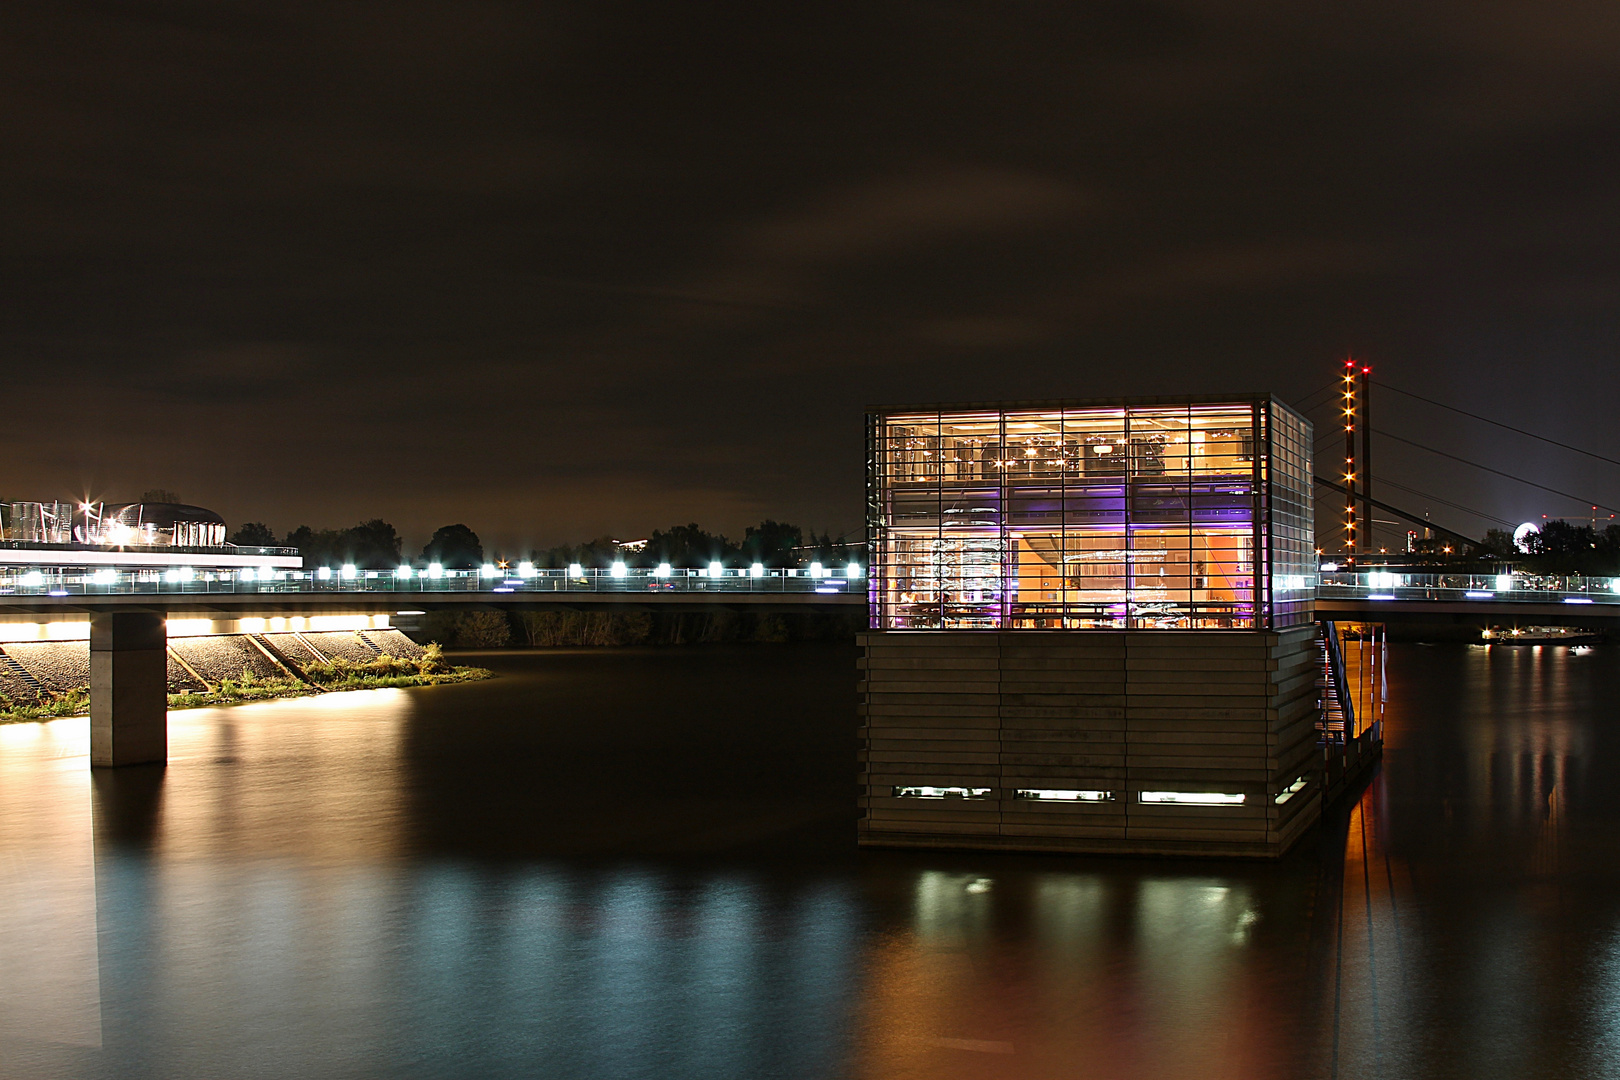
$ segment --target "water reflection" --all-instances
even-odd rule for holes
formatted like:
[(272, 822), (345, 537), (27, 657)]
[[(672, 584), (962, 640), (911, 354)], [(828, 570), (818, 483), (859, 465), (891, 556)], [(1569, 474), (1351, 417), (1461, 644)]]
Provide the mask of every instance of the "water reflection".
[(656, 656), (657, 680), (637, 682), (637, 654), (512, 659), (503, 681), (428, 693), (384, 692), (175, 714), (170, 767), (89, 774), (83, 721), (0, 728), (0, 1077), (180, 1076), (996, 1077), (1597, 1076), (1615, 1072), (1620, 1035), (1620, 798), (1600, 779), (1620, 765), (1611, 704), (1620, 682), (1613, 651), (1393, 648), (1388, 759), (1364, 796), (1291, 858), (1275, 864), (854, 851), (849, 816), (848, 656), (839, 650), (722, 651)]

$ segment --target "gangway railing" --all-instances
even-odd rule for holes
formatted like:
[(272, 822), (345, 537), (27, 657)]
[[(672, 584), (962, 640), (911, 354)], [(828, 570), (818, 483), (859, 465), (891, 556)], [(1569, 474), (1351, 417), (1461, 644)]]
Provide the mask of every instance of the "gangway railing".
[(1460, 574), (1454, 573), (1414, 574), (1372, 570), (1359, 572), (1323, 572), (1316, 591), (1318, 601), (1338, 599), (1380, 601), (1420, 600), (1489, 603), (1551, 603), (1620, 605), (1620, 577), (1507, 574)]
[(622, 570), (587, 568), (578, 571), (538, 568), (490, 573), (484, 570), (414, 569), (407, 571), (320, 568), (303, 570), (170, 568), (166, 569), (21, 569), (0, 573), (0, 597), (86, 597), (123, 595), (294, 594), (362, 593), (423, 595), (481, 593), (498, 594), (634, 593), (641, 594), (761, 593), (838, 595), (865, 592), (865, 581), (858, 570), (762, 570), (727, 568), (719, 572), (628, 568)]

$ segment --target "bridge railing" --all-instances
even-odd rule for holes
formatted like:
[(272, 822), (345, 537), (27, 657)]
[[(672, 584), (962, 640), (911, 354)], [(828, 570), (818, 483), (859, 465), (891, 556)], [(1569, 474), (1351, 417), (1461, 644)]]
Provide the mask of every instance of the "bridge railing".
[(1507, 574), (1410, 574), (1378, 571), (1323, 573), (1317, 590), (1317, 599), (1422, 600), (1510, 603), (1620, 604), (1620, 578), (1608, 577)]
[(722, 593), (865, 594), (865, 579), (845, 573), (771, 570), (756, 574), (747, 569), (728, 568), (715, 577), (707, 571), (673, 570), (666, 575), (650, 569), (587, 569), (578, 574), (544, 568), (492, 575), (480, 570), (412, 570), (408, 576), (399, 570), (309, 570), (201, 569), (179, 568), (130, 570), (33, 569), (0, 570), (0, 596), (52, 596), (238, 594), (308, 594), (347, 593), (424, 595), (437, 593), (540, 594), (575, 593)]

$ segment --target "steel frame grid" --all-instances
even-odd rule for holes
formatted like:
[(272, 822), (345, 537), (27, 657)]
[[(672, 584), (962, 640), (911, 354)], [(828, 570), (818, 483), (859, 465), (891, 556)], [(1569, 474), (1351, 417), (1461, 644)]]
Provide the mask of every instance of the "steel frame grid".
[[(1172, 407), (1185, 407), (1189, 485), (1192, 477), (1191, 434), (1196, 406), (1243, 408), (1249, 413), (1251, 454), (1248, 480), (1250, 584), (1239, 601), (1251, 614), (1236, 619), (1248, 627), (1265, 628), (1278, 612), (1272, 601), (1277, 533), (1269, 518), (1277, 503), (1268, 490), (1277, 469), (1268, 469), (1278, 425), (1271, 422), (1270, 395), (1224, 396), (1046, 402), (987, 403), (959, 406), (882, 407), (868, 412), (868, 533), (872, 542), (870, 622), (874, 629), (901, 628), (894, 605), (895, 571), (901, 559), (894, 529), (897, 450), (890, 442), (890, 422), (898, 416), (912, 416), (923, 433), (919, 443), (933, 448), (933, 458), (923, 465), (924, 480), (932, 479), (935, 507), (933, 536), (941, 571), (934, 603), (939, 604), (937, 616), (918, 628), (951, 629), (946, 599), (949, 564), (943, 549), (946, 472), (962, 470), (963, 458), (954, 458), (954, 470), (945, 460), (944, 432), (949, 419), (993, 424), (995, 445), (1010, 446), (1008, 423), (1023, 412), (1048, 414), (1041, 420), (1058, 423), (1054, 436), (1061, 456), (1075, 447), (1067, 428), (1074, 412), (1118, 411), (1120, 441), (1125, 457), (1122, 490), (1130, 506), (1139, 483), (1133, 420)], [(995, 532), (1001, 584), (997, 601), (980, 608), (990, 628), (1025, 628), (1010, 605), (1018, 566), (1010, 554), (1016, 545), (1010, 509), (1008, 473), (1002, 473), (995, 485)], [(1064, 552), (1071, 527), (1069, 469), (1059, 460), (1057, 484), (1045, 483), (1063, 508), (1057, 530)], [(1131, 582), (1137, 581), (1129, 553), (1138, 550), (1133, 528), (1148, 526), (1129, 511), (1122, 520), (1125, 542), (1120, 550)], [(1195, 579), (1192, 537), (1200, 532), (1192, 509), (1193, 485), (1187, 489), (1188, 575), (1189, 588)], [(1073, 605), (1064, 584), (1059, 626), (1073, 629)], [(1142, 624), (1127, 607), (1125, 617), (1112, 619), (1100, 629)], [(1300, 425), (1308, 424), (1288, 407), (1276, 402)], [(1309, 488), (1296, 483), (1296, 494)], [(927, 489), (912, 487), (912, 496)]]

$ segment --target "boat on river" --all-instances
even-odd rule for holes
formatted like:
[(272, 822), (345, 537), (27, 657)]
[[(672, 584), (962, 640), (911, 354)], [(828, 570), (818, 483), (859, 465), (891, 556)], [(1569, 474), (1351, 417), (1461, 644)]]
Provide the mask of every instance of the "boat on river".
[(1603, 643), (1604, 637), (1602, 631), (1558, 626), (1529, 626), (1508, 628), (1486, 628), (1482, 633), (1482, 640), (1488, 643), (1511, 645), (1588, 645)]

